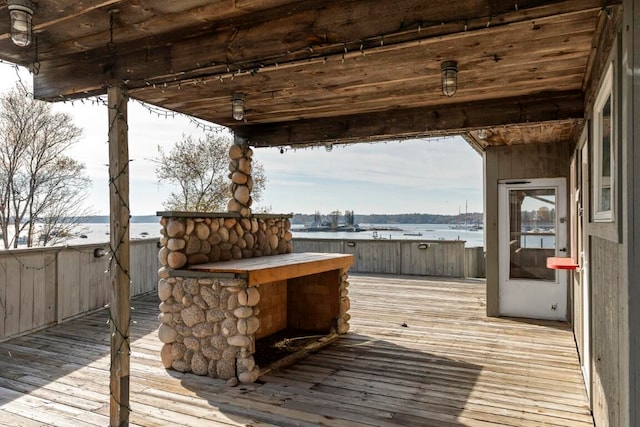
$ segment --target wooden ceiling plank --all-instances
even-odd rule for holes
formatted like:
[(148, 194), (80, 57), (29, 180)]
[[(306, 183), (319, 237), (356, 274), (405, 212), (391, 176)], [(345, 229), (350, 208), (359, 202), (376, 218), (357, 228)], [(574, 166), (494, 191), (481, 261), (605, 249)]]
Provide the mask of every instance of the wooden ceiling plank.
[[(216, 52), (220, 52), (220, 46), (234, 46), (228, 42), (229, 33), (221, 33), (200, 38), (177, 42), (170, 47), (152, 46), (141, 46), (137, 42), (138, 50), (128, 53), (127, 46), (118, 45), (118, 77), (127, 80), (136, 79), (142, 81), (158, 73), (164, 74), (179, 73), (203, 67), (209, 66)], [(226, 48), (224, 57), (216, 56), (214, 60), (225, 62), (229, 59), (233, 60), (246, 57), (253, 61), (260, 61), (259, 55), (267, 58), (281, 55), (284, 51), (279, 44), (262, 43), (266, 34), (272, 33), (274, 23), (270, 22), (256, 28), (251, 28), (235, 36), (234, 41), (241, 37), (246, 48), (242, 57), (229, 56), (233, 51)], [(52, 76), (51, 80), (60, 80), (59, 74), (68, 75), (72, 73), (79, 76), (99, 76), (94, 84), (96, 89), (104, 83), (104, 77), (100, 73), (109, 57), (104, 47), (101, 54), (92, 54), (90, 59), (59, 56), (56, 60), (52, 60), (48, 69), (50, 74), (59, 68), (58, 75)], [(45, 89), (46, 83), (36, 85), (44, 99), (56, 98), (60, 95), (73, 95), (64, 90)], [(308, 46), (310, 41), (292, 36), (282, 48), (299, 48)], [(303, 26), (296, 30), (292, 27), (287, 30), (288, 34), (304, 34)], [(497, 31), (505, 27), (496, 25), (486, 30)], [(380, 23), (373, 17), (369, 20), (372, 27)], [(577, 2), (559, 2), (565, 6), (570, 4), (577, 8)], [(301, 23), (291, 22), (290, 25), (304, 25), (307, 21)], [(254, 51), (258, 46), (264, 51)], [(80, 84), (81, 88), (91, 84)], [(149, 58), (146, 62), (139, 58)], [(386, 19), (385, 15), (377, 19)], [(187, 60), (178, 60), (179, 56)], [(405, 0), (405, 4), (411, 0)]]

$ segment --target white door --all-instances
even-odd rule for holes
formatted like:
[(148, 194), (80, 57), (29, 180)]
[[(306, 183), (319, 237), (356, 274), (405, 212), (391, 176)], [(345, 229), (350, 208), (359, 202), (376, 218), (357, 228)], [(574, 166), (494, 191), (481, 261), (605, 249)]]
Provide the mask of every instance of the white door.
[(566, 320), (567, 314), (567, 271), (548, 269), (546, 265), (546, 258), (556, 256), (567, 256), (566, 241), (567, 235), (566, 198), (565, 178), (555, 178), (551, 179), (511, 180), (499, 183), (499, 294), (500, 315), (541, 319)]

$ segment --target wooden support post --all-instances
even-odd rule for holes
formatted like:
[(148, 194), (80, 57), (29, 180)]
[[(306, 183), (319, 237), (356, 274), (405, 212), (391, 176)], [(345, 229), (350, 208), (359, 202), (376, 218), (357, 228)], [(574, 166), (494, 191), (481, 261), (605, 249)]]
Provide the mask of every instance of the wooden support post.
[(129, 207), (129, 176), (127, 106), (128, 99), (121, 87), (113, 86), (108, 89), (109, 127), (109, 169), (110, 201), (110, 241), (112, 253), (110, 268), (111, 300), (110, 305), (111, 345), (110, 392), (110, 427), (129, 426), (129, 398), (130, 352), (129, 332), (130, 328), (130, 262), (129, 229), (130, 214)]

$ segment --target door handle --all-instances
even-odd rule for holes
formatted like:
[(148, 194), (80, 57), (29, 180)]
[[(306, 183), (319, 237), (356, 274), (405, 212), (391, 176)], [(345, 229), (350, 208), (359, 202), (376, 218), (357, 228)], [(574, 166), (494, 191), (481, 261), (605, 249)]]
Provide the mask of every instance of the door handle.
[(567, 252), (566, 246), (565, 248), (561, 248), (557, 251), (562, 252)]

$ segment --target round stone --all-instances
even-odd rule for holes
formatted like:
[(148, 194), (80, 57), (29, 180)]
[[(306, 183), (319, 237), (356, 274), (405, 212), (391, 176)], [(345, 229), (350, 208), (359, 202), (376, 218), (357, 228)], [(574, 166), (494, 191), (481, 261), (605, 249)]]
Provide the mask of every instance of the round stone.
[(230, 212), (238, 212), (242, 209), (242, 205), (234, 198), (230, 198), (227, 204), (227, 211)]
[(173, 218), (167, 222), (166, 230), (168, 237), (182, 237), (185, 232), (185, 224), (181, 221), (177, 219)]
[(220, 322), (225, 319), (225, 317), (224, 313), (221, 309), (217, 308), (212, 308), (206, 311), (206, 321), (210, 323), (215, 323)]
[(248, 187), (244, 185), (239, 185), (236, 189), (234, 193), (234, 197), (239, 203), (246, 206), (250, 198), (250, 193)]
[(183, 287), (186, 293), (188, 293), (192, 295), (197, 295), (199, 294), (200, 286), (197, 279), (187, 279), (183, 281)]
[(170, 270), (163, 266), (158, 270), (158, 274), (159, 278), (164, 279), (166, 279), (170, 277)]
[(171, 368), (174, 360), (174, 357), (172, 353), (172, 345), (170, 344), (164, 344), (162, 348), (160, 353), (161, 357), (161, 361), (164, 368), (167, 369)]
[(246, 247), (252, 250), (255, 244), (255, 237), (253, 234), (249, 233), (245, 233), (243, 237), (243, 239), (246, 243)]
[(193, 337), (185, 337), (183, 343), (188, 350), (196, 351), (196, 352), (200, 350), (200, 342), (197, 338)]
[(185, 253), (188, 255), (194, 254), (199, 252), (201, 244), (199, 239), (195, 238), (190, 238), (186, 243)]
[(235, 359), (222, 359), (217, 362), (216, 367), (216, 373), (218, 378), (226, 380), (236, 377)]
[(181, 238), (171, 238), (173, 239), (168, 239), (167, 246), (167, 248), (173, 251), (178, 251), (184, 249), (186, 242)]
[(199, 307), (193, 304), (193, 306), (186, 308), (180, 312), (184, 323), (188, 326), (192, 327), (200, 323), (204, 322), (206, 318), (204, 311)]
[(208, 371), (208, 362), (201, 352), (196, 352), (193, 356), (191, 360), (191, 370), (194, 374), (199, 375), (207, 375)]
[(242, 305), (253, 306), (257, 305), (260, 300), (260, 293), (257, 287), (251, 287), (247, 289), (247, 296), (248, 298), (246, 304)]
[(238, 169), (239, 171), (245, 173), (243, 174), (250, 175), (251, 173), (251, 159), (249, 158), (240, 158), (238, 162)]
[(254, 382), (258, 379), (260, 372), (258, 368), (254, 368), (253, 370), (246, 372), (242, 372), (242, 373), (238, 375), (238, 378), (241, 383), (249, 384)]
[(171, 284), (165, 279), (160, 279), (158, 283), (158, 295), (161, 301), (164, 301), (171, 297), (173, 288)]
[(171, 346), (171, 350), (174, 360), (178, 360), (183, 358), (187, 350), (184, 344), (180, 343), (173, 343)]
[(171, 252), (167, 257), (167, 263), (169, 267), (173, 269), (177, 269), (181, 268), (185, 266), (187, 262), (187, 258), (185, 254), (180, 252)]
[(211, 324), (206, 322), (204, 322), (197, 325), (195, 325), (192, 329), (192, 333), (194, 337), (199, 338), (203, 338), (214, 335), (213, 334), (213, 328)]
[(227, 242), (229, 238), (229, 231), (227, 228), (223, 227), (221, 227), (218, 231), (219, 236), (220, 235), (222, 243), (223, 242)]
[(248, 329), (247, 324), (247, 320), (245, 319), (238, 319), (237, 325), (237, 329), (240, 335), (247, 335), (247, 331)]
[(176, 330), (165, 324), (161, 324), (158, 333), (159, 340), (165, 344), (169, 344), (174, 342), (178, 334)]
[(186, 235), (190, 235), (193, 231), (195, 226), (195, 223), (193, 219), (188, 219), (186, 220), (185, 233)]
[(247, 175), (239, 171), (238, 171), (231, 173), (231, 181), (236, 184), (245, 184), (247, 181)]
[(170, 325), (173, 319), (173, 314), (171, 313), (163, 313), (165, 312), (158, 314), (158, 319), (161, 323), (165, 324)]
[(219, 229), (220, 225), (220, 223), (216, 220), (210, 222), (209, 227), (211, 232), (215, 232)]
[(208, 225), (205, 223), (198, 223), (196, 227), (196, 236), (201, 240), (205, 240), (209, 237), (210, 233), (210, 229)]
[(235, 336), (228, 337), (227, 341), (229, 345), (239, 347), (249, 347), (251, 344), (251, 339), (248, 337), (244, 335), (233, 335)]
[(230, 159), (235, 160), (237, 160), (243, 157), (243, 151), (241, 146), (236, 144), (232, 144), (229, 150), (229, 155)]
[(221, 356), (221, 351), (209, 345), (210, 346), (202, 346), (201, 350), (203, 355), (208, 359), (211, 360), (219, 360)]
[(245, 319), (251, 317), (253, 314), (253, 309), (250, 307), (243, 306), (236, 308), (233, 312), (233, 314), (239, 319)]
[(203, 264), (209, 262), (209, 258), (207, 254), (201, 253), (196, 253), (198, 254), (193, 254), (188, 256), (188, 264), (192, 265)]
[(238, 379), (235, 377), (234, 377), (227, 380), (226, 385), (229, 387), (236, 387), (239, 383)]
[(167, 247), (163, 247), (159, 250), (158, 255), (159, 264), (164, 266), (168, 264), (167, 258), (169, 253), (170, 253), (169, 249)]
[(209, 307), (216, 307), (219, 305), (219, 301), (218, 294), (211, 288), (206, 286), (202, 286), (200, 290), (200, 294), (203, 299)]
[(279, 240), (277, 235), (273, 234), (269, 237), (269, 244), (272, 250), (274, 250), (278, 248)]
[(236, 334), (237, 332), (237, 322), (231, 319), (226, 319), (222, 322), (221, 327), (221, 331), (223, 335), (228, 337)]
[(249, 357), (241, 357), (237, 358), (237, 367), (239, 371), (243, 372), (247, 372), (252, 371), (255, 367), (255, 361), (253, 357), (251, 356), (247, 356)]

